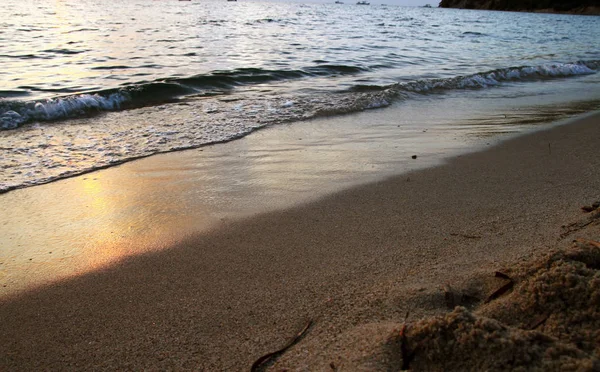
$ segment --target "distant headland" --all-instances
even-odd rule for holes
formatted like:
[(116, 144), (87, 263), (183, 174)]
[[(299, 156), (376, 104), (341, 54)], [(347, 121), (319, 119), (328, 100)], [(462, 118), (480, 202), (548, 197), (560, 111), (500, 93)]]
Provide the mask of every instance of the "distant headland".
[(523, 11), (535, 12), (558, 13), (582, 14), (591, 15), (600, 15), (600, 8), (596, 0), (540, 0), (542, 1), (524, 0), (441, 0), (438, 7), (445, 8), (478, 9), (483, 10)]

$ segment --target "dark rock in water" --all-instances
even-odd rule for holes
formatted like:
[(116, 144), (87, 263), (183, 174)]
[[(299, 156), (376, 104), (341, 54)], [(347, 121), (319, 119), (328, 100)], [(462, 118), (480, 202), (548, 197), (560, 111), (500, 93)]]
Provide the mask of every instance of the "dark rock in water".
[(485, 10), (523, 11), (555, 12), (558, 13), (596, 14), (600, 14), (600, 7), (597, 0), (547, 0), (533, 1), (529, 0), (525, 1), (519, 0), (443, 0), (439, 3), (439, 7), (446, 8), (476, 9)]

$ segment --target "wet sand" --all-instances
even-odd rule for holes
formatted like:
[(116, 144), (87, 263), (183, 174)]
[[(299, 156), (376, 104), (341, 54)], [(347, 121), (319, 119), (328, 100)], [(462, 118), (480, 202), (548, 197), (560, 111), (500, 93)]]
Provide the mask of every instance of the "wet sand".
[(568, 101), (543, 95), (544, 102), (537, 95), (528, 100), (518, 99), (496, 101), (498, 92), (491, 92), (491, 98), (474, 92), (464, 97), (447, 97), (442, 100), (414, 100), (389, 108), (270, 127), (238, 140), (203, 148), (157, 155), (40, 186), (19, 189), (0, 195), (0, 200), (4, 213), (0, 214), (0, 298), (48, 282), (97, 270), (129, 256), (161, 249), (192, 233), (206, 231), (226, 221), (286, 208), (318, 199), (334, 192), (423, 168), (442, 164), (450, 157), (488, 147), (506, 137), (548, 125), (548, 123), (598, 107), (598, 101)]
[(221, 224), (217, 228), (190, 237), (165, 250), (130, 258), (120, 264), (2, 300), (0, 307), (2, 336), (0, 370), (62, 370), (107, 369), (246, 370), (262, 355), (281, 346), (311, 318), (315, 322), (307, 336), (278, 362), (278, 368), (326, 370), (333, 355), (353, 355), (382, 335), (378, 330), (387, 323), (401, 323), (408, 309), (414, 319), (447, 312), (440, 286), (525, 259), (571, 239), (560, 237), (562, 226), (581, 217), (581, 205), (597, 200), (600, 187), (598, 144), (600, 137), (600, 115), (596, 114), (566, 125), (512, 139), (484, 152), (460, 156), (441, 166), (346, 190), (307, 204)]

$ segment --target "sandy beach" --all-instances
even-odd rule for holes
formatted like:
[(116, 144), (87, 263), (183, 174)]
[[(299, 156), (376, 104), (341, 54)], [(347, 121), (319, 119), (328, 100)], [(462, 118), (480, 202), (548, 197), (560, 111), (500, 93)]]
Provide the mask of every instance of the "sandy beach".
[(310, 320), (314, 323), (304, 338), (268, 367), (274, 370), (333, 370), (383, 369), (385, 354), (375, 368), (359, 367), (362, 356), (377, 355), (377, 348), (386, 342), (387, 332), (404, 323), (407, 311), (411, 321), (449, 312), (443, 289), (537, 257), (550, 249), (567, 246), (575, 237), (600, 238), (600, 226), (591, 224), (583, 231), (566, 232), (565, 227), (584, 218), (580, 207), (600, 199), (600, 158), (597, 151), (600, 138), (600, 114), (596, 113), (563, 125), (513, 138), (485, 151), (456, 157), (445, 164), (339, 192), (309, 203), (240, 220), (225, 221), (215, 228), (187, 238), (163, 250), (129, 258), (119, 264), (0, 300), (1, 370), (21, 371), (42, 370), (248, 370), (259, 357), (281, 347)]

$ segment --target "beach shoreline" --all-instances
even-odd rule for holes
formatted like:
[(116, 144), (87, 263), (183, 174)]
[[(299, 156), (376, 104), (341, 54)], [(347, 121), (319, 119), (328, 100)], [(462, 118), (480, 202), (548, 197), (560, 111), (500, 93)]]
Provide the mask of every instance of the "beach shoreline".
[[(600, 161), (597, 156), (597, 144), (600, 137), (600, 116), (597, 112), (572, 122), (507, 140), (486, 151), (459, 156), (438, 167), (413, 172), (336, 193), (313, 202), (236, 221), (226, 221), (217, 228), (185, 239), (168, 249), (126, 259), (120, 264), (1, 300), (0, 313), (6, 321), (1, 324), (5, 357), (0, 362), (0, 369), (15, 370), (50, 369), (248, 370), (256, 359), (281, 345), (310, 318), (315, 322), (308, 336), (278, 361), (277, 367), (299, 370), (326, 368), (332, 355), (356, 353), (379, 329), (368, 324), (401, 323), (409, 309), (413, 318), (447, 313), (440, 286), (535, 256), (570, 240), (572, 236), (561, 237), (562, 226), (581, 218), (580, 206), (598, 199)], [(343, 343), (350, 336), (358, 342), (350, 345)]]

